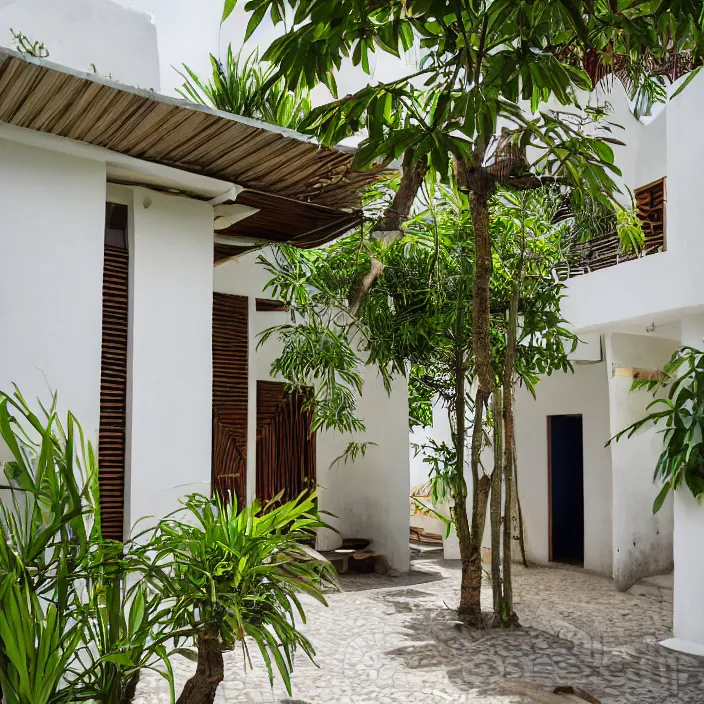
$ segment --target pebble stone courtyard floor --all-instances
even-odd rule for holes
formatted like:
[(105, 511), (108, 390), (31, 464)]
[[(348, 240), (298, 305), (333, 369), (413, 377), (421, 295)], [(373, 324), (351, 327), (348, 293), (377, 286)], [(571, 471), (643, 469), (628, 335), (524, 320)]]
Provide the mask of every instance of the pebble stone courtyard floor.
[[(293, 679), (293, 694), (290, 698), (278, 681), (272, 691), (262, 661), (256, 656), (254, 671), (244, 671), (241, 649), (225, 655), (226, 679), (218, 691), (215, 704), (383, 704), (401, 702), (419, 704), (563, 704), (579, 700), (551, 693), (556, 686), (574, 686), (586, 691), (603, 704), (704, 704), (704, 660), (667, 651), (656, 643), (671, 634), (672, 591), (655, 587), (636, 588), (636, 593), (619, 593), (609, 579), (575, 569), (516, 567), (514, 590), (522, 628), (510, 631), (474, 631), (459, 625), (450, 609), (458, 600), (459, 563), (428, 559), (415, 561), (412, 573), (396, 578), (377, 575), (342, 575), (342, 592), (330, 595), (327, 609), (307, 599), (308, 623), (303, 628), (317, 650), (317, 667), (299, 657)], [(168, 701), (168, 694), (158, 677), (147, 676), (140, 686), (139, 704)], [(195, 665), (181, 658), (174, 662), (178, 692)], [(481, 594), (488, 609), (491, 596), (488, 588)]]

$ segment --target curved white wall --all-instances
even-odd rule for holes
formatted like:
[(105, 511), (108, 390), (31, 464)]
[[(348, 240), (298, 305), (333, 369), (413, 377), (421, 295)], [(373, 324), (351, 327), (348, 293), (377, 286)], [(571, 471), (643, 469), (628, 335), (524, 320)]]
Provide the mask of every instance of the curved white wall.
[(130, 309), (128, 391), (127, 503), (125, 520), (128, 527), (144, 516), (161, 517), (178, 508), (180, 499), (191, 491), (210, 495), (211, 483), (212, 387), (212, 292), (213, 270), (212, 208), (208, 203), (159, 193), (140, 188), (132, 190), (110, 187), (111, 194), (126, 193), (131, 210), (130, 257)]
[(28, 401), (32, 402), (38, 397), (46, 403), (52, 390), (58, 392), (61, 413), (71, 410), (82, 424), (87, 439), (96, 444), (98, 431), (101, 345), (103, 244), (105, 216), (105, 164), (56, 153), (0, 139), (0, 323), (0, 389), (10, 391), (12, 382), (17, 383)]
[(160, 87), (159, 64), (156, 29), (151, 17), (145, 13), (126, 8), (111, 0), (0, 0), (0, 46), (15, 47), (10, 29), (23, 33), (33, 40), (43, 41), (49, 53), (48, 60), (90, 73), (95, 69), (101, 75), (129, 85), (158, 91)]

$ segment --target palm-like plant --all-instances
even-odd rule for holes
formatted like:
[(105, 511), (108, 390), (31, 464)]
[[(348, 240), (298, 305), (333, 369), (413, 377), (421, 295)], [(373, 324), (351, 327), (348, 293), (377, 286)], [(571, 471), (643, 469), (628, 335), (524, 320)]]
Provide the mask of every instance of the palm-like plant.
[(283, 80), (273, 80), (273, 68), (261, 63), (256, 51), (243, 58), (241, 51), (234, 54), (230, 43), (224, 64), (211, 54), (212, 76), (209, 80), (201, 80), (188, 66), (184, 65), (185, 74), (181, 73), (185, 82), (178, 92), (185, 98), (201, 105), (207, 105), (242, 116), (258, 119), (268, 123), (295, 130), (310, 111), (311, 105), (308, 89), (298, 87), (288, 90)]
[(306, 545), (315, 534), (315, 529), (326, 526), (316, 511), (314, 494), (276, 507), (270, 504), (263, 509), (257, 501), (238, 512), (235, 500), (226, 504), (219, 497), (211, 498), (195, 494), (186, 498), (182, 511), (163, 521), (159, 527), (162, 554), (167, 555), (173, 569), (172, 594), (177, 600), (176, 612), (183, 625), (195, 634), (198, 649), (196, 674), (187, 682), (178, 700), (180, 704), (211, 704), (224, 674), (223, 652), (241, 642), (248, 661), (247, 638), (256, 642), (272, 681), (276, 667), (290, 694), (294, 652), (299, 648), (312, 660), (315, 652), (309, 640), (297, 629), (296, 618), (306, 621), (299, 594), (306, 593), (324, 604), (323, 588), (335, 585), (332, 567)]

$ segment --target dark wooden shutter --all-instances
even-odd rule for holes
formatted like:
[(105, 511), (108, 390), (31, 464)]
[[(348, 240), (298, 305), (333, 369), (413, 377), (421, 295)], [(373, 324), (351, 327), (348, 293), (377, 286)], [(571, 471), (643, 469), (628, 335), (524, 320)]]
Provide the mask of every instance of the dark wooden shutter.
[(129, 257), (127, 238), (127, 206), (107, 203), (103, 274), (101, 375), (100, 392), (100, 418), (98, 452), (101, 521), (103, 537), (122, 541), (124, 536), (126, 417), (128, 326)]
[(213, 420), (212, 475), (212, 489), (224, 498), (231, 494), (237, 497), (238, 504), (243, 505), (246, 500), (246, 471), (248, 380), (248, 298), (215, 292), (213, 301)]
[(256, 483), (257, 496), (264, 504), (283, 491), (281, 502), (296, 498), (304, 490), (316, 488), (316, 451), (315, 434), (310, 434), (311, 416), (310, 410), (304, 410), (305, 395), (301, 392), (287, 393), (285, 384), (277, 382), (257, 381), (257, 460)]
[(256, 298), (255, 307), (257, 312), (282, 312), (287, 311), (286, 305), (280, 300)]
[(665, 216), (666, 202), (666, 182), (664, 178), (635, 190), (636, 205), (638, 216), (643, 228), (645, 239), (643, 251), (647, 253), (665, 251), (666, 247)]

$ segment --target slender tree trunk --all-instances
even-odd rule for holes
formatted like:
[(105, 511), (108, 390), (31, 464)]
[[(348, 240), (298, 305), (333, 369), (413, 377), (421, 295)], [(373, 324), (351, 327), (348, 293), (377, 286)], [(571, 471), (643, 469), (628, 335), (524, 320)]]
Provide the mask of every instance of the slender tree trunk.
[(491, 243), (489, 232), (489, 196), (487, 192), (474, 190), (471, 197), (471, 216), (473, 225), (475, 254), (475, 274), (473, 288), (473, 343), (476, 361), (478, 382), (485, 396), (492, 392), (494, 385), (494, 377), (491, 360), (490, 321), (490, 284), (492, 269)]
[(500, 624), (506, 626), (515, 624), (518, 620), (513, 608), (512, 573), (512, 532), (513, 484), (514, 468), (513, 453), (515, 445), (514, 434), (514, 419), (513, 404), (515, 359), (517, 342), (518, 308), (523, 259), (521, 254), (509, 306), (507, 339), (503, 380), (504, 412), (504, 459), (503, 464), (504, 496), (502, 576), (503, 580), (503, 597), (499, 614)]
[[(453, 508), (462, 564), (462, 574), (460, 600), (458, 615), (468, 624), (475, 627), (484, 627), (481, 609), (481, 591), (482, 575), (481, 548), (490, 486), (488, 477), (484, 475), (479, 478), (479, 470), (482, 434), (484, 395), (480, 388), (476, 393), (471, 452), (471, 463), (473, 483), (471, 527), (467, 512), (467, 502), (466, 483), (463, 495), (458, 495)], [(461, 414), (464, 426), (464, 409)], [(464, 441), (462, 441), (462, 451), (464, 454)], [(464, 400), (464, 379), (462, 388)]]
[[(423, 183), (427, 170), (427, 163), (423, 160), (413, 162), (407, 154), (402, 170), (401, 180), (392, 202), (379, 220), (375, 223), (372, 236), (383, 240), (387, 246), (401, 237), (402, 233), (401, 227), (408, 218), (415, 199)], [(363, 300), (376, 281), (382, 275), (384, 268), (383, 263), (377, 257), (372, 257), (370, 270), (354, 282), (350, 289), (348, 296), (348, 308), (350, 315), (356, 316)]]
[(524, 522), (523, 519), (522, 506), (518, 489), (518, 471), (517, 453), (514, 433), (513, 463), (514, 475), (514, 480), (518, 526), (519, 546), (520, 544), (522, 562), (525, 567), (529, 567), (526, 555)]
[(131, 677), (122, 691), (120, 698), (120, 704), (131, 704), (136, 696), (136, 691), (140, 678), (139, 670)]
[(501, 528), (503, 448), (502, 405), (501, 387), (494, 390), (494, 430), (493, 434), (494, 454), (494, 466), (491, 479), (491, 501), (490, 506), (491, 528), (491, 564), (493, 603), (495, 617), (499, 614), (503, 595), (501, 571)]
[(177, 704), (213, 704), (218, 687), (224, 677), (224, 665), (222, 651), (217, 633), (201, 632), (198, 637), (198, 656), (196, 673), (187, 681), (181, 694), (177, 700)]

